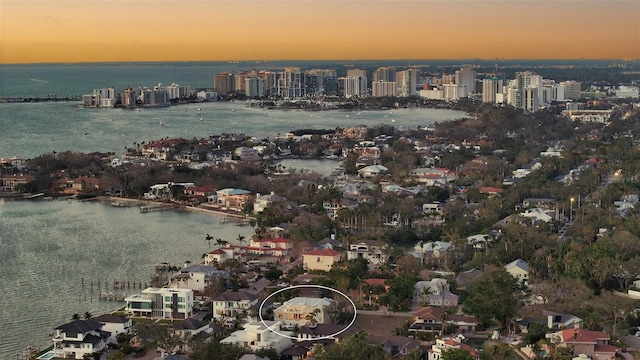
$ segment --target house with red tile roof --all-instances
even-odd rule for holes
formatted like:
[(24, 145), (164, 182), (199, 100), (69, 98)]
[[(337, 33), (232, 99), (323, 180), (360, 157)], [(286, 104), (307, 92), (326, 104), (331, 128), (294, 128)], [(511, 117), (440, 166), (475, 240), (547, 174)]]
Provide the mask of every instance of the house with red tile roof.
[(468, 345), (457, 341), (451, 338), (444, 339), (436, 339), (436, 343), (432, 345), (432, 348), (428, 350), (427, 355), (428, 353), (427, 360), (438, 360), (442, 359), (442, 354), (446, 351), (452, 349), (461, 349), (467, 351), (475, 359), (480, 359), (479, 355), (475, 349)]
[(548, 334), (547, 337), (554, 337), (558, 342), (558, 346), (564, 347), (572, 349), (574, 354), (585, 354), (592, 358), (601, 360), (606, 359), (615, 359), (616, 348), (608, 343), (610, 339), (610, 335), (604, 332), (594, 331), (582, 328), (576, 328), (572, 329), (567, 329), (558, 331), (552, 334)]
[(241, 247), (248, 253), (263, 256), (278, 256), (276, 257), (286, 256), (292, 251), (293, 247), (293, 243), (290, 239), (279, 237), (280, 238), (264, 239), (251, 239), (249, 246)]

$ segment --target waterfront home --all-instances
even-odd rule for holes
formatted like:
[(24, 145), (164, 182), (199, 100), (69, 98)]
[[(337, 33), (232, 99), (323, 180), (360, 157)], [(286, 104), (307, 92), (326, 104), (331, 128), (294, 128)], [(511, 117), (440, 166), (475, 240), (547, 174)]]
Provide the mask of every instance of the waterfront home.
[(55, 190), (64, 195), (77, 195), (81, 194), (94, 193), (100, 190), (100, 179), (94, 177), (84, 176), (75, 178), (71, 178), (65, 177), (55, 180), (53, 186)]
[(295, 297), (285, 302), (280, 306), (274, 310), (274, 320), (282, 322), (283, 326), (301, 326), (309, 324), (320, 324), (329, 323), (328, 312), (327, 314), (328, 307), (332, 306), (335, 302), (328, 298)]
[(212, 266), (217, 264), (221, 264), (225, 261), (231, 259), (236, 259), (241, 262), (245, 262), (245, 256), (246, 250), (242, 247), (234, 245), (230, 245), (213, 250), (205, 254), (204, 261), (204, 265), (208, 266)]
[(257, 307), (259, 299), (257, 295), (246, 291), (227, 291), (215, 297), (212, 301), (213, 318), (222, 321), (228, 319), (234, 319), (239, 314), (248, 315), (248, 311), (252, 308)]
[[(229, 336), (221, 340), (220, 343), (227, 344), (234, 344), (243, 347), (247, 347), (254, 351), (262, 349), (266, 349), (273, 348), (278, 354), (287, 347), (291, 346), (292, 342), (288, 337), (281, 336), (280, 334), (291, 336), (291, 333), (280, 329), (282, 323), (279, 321), (265, 321), (263, 322), (254, 322), (245, 324), (243, 330), (235, 331)], [(280, 333), (279, 335), (272, 330), (274, 330)]]
[(303, 268), (308, 271), (317, 270), (326, 271), (330, 271), (333, 264), (343, 259), (343, 253), (332, 249), (315, 249), (305, 252), (303, 255)]
[(212, 195), (208, 197), (210, 205), (214, 205), (224, 210), (243, 211), (247, 202), (251, 199), (251, 192), (243, 189), (226, 188), (217, 191), (215, 195)]
[(106, 331), (111, 333), (111, 336), (107, 339), (107, 343), (112, 344), (117, 344), (117, 336), (120, 334), (127, 334), (131, 333), (132, 329), (132, 320), (126, 317), (108, 313), (102, 315), (90, 318), (91, 320), (103, 324), (102, 330)]
[(84, 359), (86, 355), (102, 352), (106, 347), (107, 340), (112, 334), (103, 330), (104, 325), (99, 322), (91, 320), (76, 320), (54, 328), (56, 329), (52, 339), (54, 352), (57, 357)]
[(226, 271), (221, 271), (214, 267), (198, 264), (195, 264), (179, 269), (179, 271), (171, 277), (169, 288), (175, 288), (190, 289), (196, 292), (200, 292), (204, 291), (205, 287), (213, 283), (216, 279), (225, 278), (229, 275)]
[(250, 242), (249, 246), (243, 248), (247, 253), (254, 254), (262, 256), (275, 256), (279, 257), (286, 256), (291, 252), (293, 248), (293, 244), (292, 240), (285, 238), (280, 237), (276, 238), (258, 239), (252, 238)]
[(193, 290), (189, 289), (181, 289), (159, 288), (152, 287), (145, 289), (141, 293), (128, 296), (125, 299), (126, 304), (125, 311), (132, 316), (154, 319), (185, 319), (193, 315), (193, 305), (194, 299)]
[(456, 332), (460, 333), (475, 332), (476, 328), (480, 323), (475, 317), (471, 316), (456, 314), (446, 316), (445, 323), (446, 324), (454, 326)]
[(14, 192), (17, 185), (21, 184), (25, 184), (30, 181), (33, 180), (33, 176), (29, 175), (25, 175), (19, 174), (21, 175), (4, 175), (0, 176), (0, 192)]

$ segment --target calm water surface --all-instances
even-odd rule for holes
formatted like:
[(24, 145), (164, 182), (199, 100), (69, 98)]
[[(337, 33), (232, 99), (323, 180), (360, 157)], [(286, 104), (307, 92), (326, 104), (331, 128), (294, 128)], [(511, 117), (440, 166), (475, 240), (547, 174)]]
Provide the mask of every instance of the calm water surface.
[(128, 295), (140, 291), (135, 289), (116, 290), (104, 288), (106, 283), (110, 285), (116, 280), (148, 282), (154, 272), (154, 264), (163, 261), (181, 265), (186, 261), (199, 262), (202, 255), (210, 250), (208, 242), (204, 240), (207, 233), (231, 241), (242, 235), (249, 238), (253, 233), (253, 228), (219, 223), (219, 216), (203, 213), (168, 211), (141, 214), (137, 207), (115, 208), (104, 203), (61, 200), (47, 201), (13, 201), (0, 199), (0, 293), (0, 359), (16, 359), (16, 355), (28, 346), (46, 346), (55, 327), (67, 322), (74, 313), (82, 314), (88, 311), (95, 315), (117, 309), (122, 303), (98, 300), (100, 292), (111, 292)]

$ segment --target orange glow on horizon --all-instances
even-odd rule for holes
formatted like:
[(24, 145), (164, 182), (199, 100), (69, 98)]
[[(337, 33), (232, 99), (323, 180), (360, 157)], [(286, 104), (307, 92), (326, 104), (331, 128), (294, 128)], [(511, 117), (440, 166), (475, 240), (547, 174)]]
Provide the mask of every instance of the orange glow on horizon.
[(0, 64), (21, 63), (147, 61), (301, 60), (370, 59), (634, 59), (640, 58), (640, 2), (625, 0), (582, 1), (578, 0), (498, 1), (472, 0), (458, 1), (417, 0), (409, 1), (363, 0), (344, 1), (322, 0), (279, 1), (263, 0), (212, 1), (142, 0), (134, 2), (94, 0), (0, 0)]

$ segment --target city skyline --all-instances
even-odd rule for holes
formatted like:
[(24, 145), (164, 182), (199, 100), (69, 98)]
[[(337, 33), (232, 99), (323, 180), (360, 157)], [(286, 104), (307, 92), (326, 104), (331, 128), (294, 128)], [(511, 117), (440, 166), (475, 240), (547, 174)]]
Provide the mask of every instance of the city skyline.
[(133, 61), (199, 61), (298, 60), (447, 59), (640, 59), (640, 2), (631, 0), (609, 0), (593, 1), (571, 0), (552, 1), (546, 0), (529, 1), (513, 0), (420, 1), (356, 0), (340, 2), (332, 0), (275, 1), (269, 0), (210, 1), (144, 0), (133, 2), (94, 0), (0, 0), (0, 64)]

